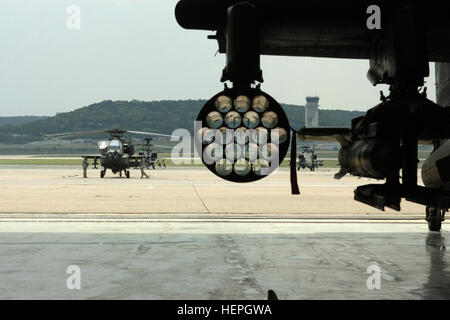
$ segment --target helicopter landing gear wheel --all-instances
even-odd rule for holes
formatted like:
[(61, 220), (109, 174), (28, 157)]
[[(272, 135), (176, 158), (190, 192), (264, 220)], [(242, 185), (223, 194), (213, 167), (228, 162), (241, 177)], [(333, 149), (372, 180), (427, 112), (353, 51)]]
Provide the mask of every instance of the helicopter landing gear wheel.
[(100, 173), (100, 178), (104, 178), (105, 174), (105, 170), (102, 170)]
[(426, 219), (428, 223), (429, 232), (430, 231), (440, 231), (442, 226), (442, 221), (446, 220), (445, 219), (445, 211), (440, 208), (426, 206)]
[(130, 171), (126, 171), (126, 178), (129, 179), (130, 177)]

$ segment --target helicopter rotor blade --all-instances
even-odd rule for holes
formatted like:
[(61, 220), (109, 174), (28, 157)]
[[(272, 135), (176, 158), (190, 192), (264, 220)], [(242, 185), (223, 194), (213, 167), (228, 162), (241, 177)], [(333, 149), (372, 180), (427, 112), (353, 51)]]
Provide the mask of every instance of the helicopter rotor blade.
[(171, 149), (175, 146), (165, 146), (161, 145), (147, 144), (135, 144), (135, 146), (144, 147), (151, 147), (154, 148), (152, 147), (166, 148)]
[(126, 133), (136, 134), (141, 135), (151, 135), (155, 136), (168, 137), (172, 139), (177, 139), (172, 141), (178, 141), (180, 140), (180, 136), (169, 135), (157, 133), (150, 132), (132, 131), (117, 129), (111, 129), (109, 130), (101, 130), (89, 131), (71, 132), (52, 134), (46, 134), (46, 137), (53, 138), (62, 138), (75, 136), (88, 135), (92, 135), (96, 134), (107, 133), (111, 135), (120, 135), (120, 136)]
[(148, 132), (134, 131), (126, 131), (129, 133), (143, 135), (149, 135), (165, 137), (175, 138), (178, 140), (176, 140), (177, 142), (180, 138), (180, 136), (169, 135), (157, 133)]
[(89, 131), (71, 132), (62, 133), (52, 134), (47, 134), (44, 136), (51, 138), (60, 138), (76, 136), (87, 135), (91, 135), (104, 133), (108, 133), (108, 131), (106, 130), (100, 130), (96, 131)]

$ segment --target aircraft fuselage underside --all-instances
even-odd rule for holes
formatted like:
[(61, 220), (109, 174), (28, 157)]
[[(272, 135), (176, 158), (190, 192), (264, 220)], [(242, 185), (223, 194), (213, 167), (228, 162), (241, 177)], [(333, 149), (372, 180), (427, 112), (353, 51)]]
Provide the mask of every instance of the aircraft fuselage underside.
[[(342, 171), (336, 176), (341, 177), (347, 173), (360, 176), (386, 180), (385, 184), (360, 186), (355, 191), (355, 199), (382, 210), (387, 206), (399, 211), (401, 197), (427, 206), (427, 219), (437, 211), (444, 212), (450, 208), (450, 191), (444, 186), (417, 186), (418, 142), (424, 140), (433, 142), (437, 151), (443, 142), (450, 137), (450, 110), (427, 99), (426, 90), (420, 91), (424, 84), (424, 78), (429, 76), (429, 61), (450, 62), (450, 20), (445, 9), (438, 4), (417, 5), (413, 2), (378, 1), (342, 2), (331, 1), (291, 3), (284, 1), (227, 1), (181, 0), (177, 5), (176, 16), (180, 25), (188, 29), (216, 30), (216, 35), (208, 37), (218, 41), (220, 52), (226, 53), (227, 62), (220, 81), (231, 81), (234, 87), (248, 87), (254, 83), (263, 82), (260, 60), (260, 54), (370, 59), (370, 67), (367, 75), (371, 84), (389, 84), (391, 93), (386, 97), (381, 94), (381, 103), (368, 111), (364, 117), (353, 119), (347, 139), (336, 133), (342, 146), (339, 156)], [(379, 29), (371, 30), (366, 25), (366, 9), (374, 3), (381, 8), (383, 26)], [(435, 178), (436, 170), (422, 172), (424, 182)], [(450, 160), (450, 147), (443, 158)], [(446, 92), (450, 89), (441, 87), (438, 91)], [(435, 161), (428, 166), (435, 169)], [(439, 219), (443, 220), (443, 213), (439, 213)], [(450, 76), (448, 71), (442, 78)]]

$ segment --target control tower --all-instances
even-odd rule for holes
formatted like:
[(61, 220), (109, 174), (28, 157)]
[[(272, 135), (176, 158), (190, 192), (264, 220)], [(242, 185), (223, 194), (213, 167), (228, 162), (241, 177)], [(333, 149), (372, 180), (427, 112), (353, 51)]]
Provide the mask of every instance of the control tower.
[(309, 96), (305, 98), (307, 102), (305, 106), (305, 127), (318, 127), (319, 123), (318, 120), (319, 97), (317, 96)]

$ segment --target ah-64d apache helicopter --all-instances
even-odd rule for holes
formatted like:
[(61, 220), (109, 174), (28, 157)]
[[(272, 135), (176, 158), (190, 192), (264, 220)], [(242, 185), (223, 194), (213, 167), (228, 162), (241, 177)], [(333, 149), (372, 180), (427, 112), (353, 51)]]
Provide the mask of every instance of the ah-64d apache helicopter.
[[(124, 138), (124, 134), (128, 133), (130, 134), (147, 135), (174, 138), (179, 138), (175, 136), (149, 132), (132, 131), (117, 129), (111, 129), (111, 130), (89, 131), (52, 134), (46, 136), (53, 138), (62, 138), (85, 135), (92, 135), (104, 133), (110, 134), (110, 140), (103, 140), (98, 142), (99, 155), (81, 155), (86, 162), (89, 158), (94, 160), (94, 168), (96, 168), (100, 159), (100, 164), (103, 168), (99, 177), (104, 178), (107, 169), (110, 169), (114, 174), (119, 173), (121, 177), (123, 172), (127, 178), (131, 178), (129, 168), (136, 168), (141, 166), (141, 161), (145, 162), (145, 167), (151, 166), (154, 168), (155, 161), (160, 164), (166, 162), (157, 159), (157, 153), (151, 153), (153, 146), (163, 148), (170, 148), (170, 147), (150, 144), (152, 138), (145, 138), (146, 144), (140, 144), (136, 145), (132, 143), (131, 139)], [(144, 151), (136, 155), (136, 146), (144, 146)]]
[(315, 148), (310, 146), (302, 146), (304, 147), (300, 147), (300, 153), (298, 157), (297, 171), (299, 171), (301, 167), (303, 169), (308, 168), (312, 171), (315, 171), (319, 166), (323, 166), (323, 161), (317, 159), (317, 155), (315, 153)]
[(158, 154), (155, 152), (151, 152), (153, 151), (153, 147), (166, 148), (171, 148), (167, 146), (155, 145), (150, 142), (154, 139), (148, 137), (144, 138), (145, 144), (136, 144), (136, 146), (138, 146), (143, 147), (143, 151), (138, 153), (140, 156), (145, 155), (144, 159), (145, 163), (146, 168), (152, 167), (154, 170), (158, 164), (159, 168), (163, 167), (166, 168), (165, 158), (161, 158), (163, 159), (158, 158)]

